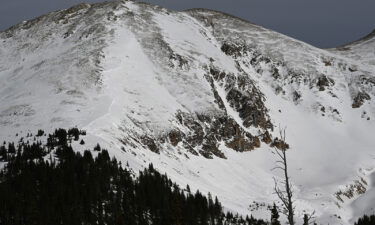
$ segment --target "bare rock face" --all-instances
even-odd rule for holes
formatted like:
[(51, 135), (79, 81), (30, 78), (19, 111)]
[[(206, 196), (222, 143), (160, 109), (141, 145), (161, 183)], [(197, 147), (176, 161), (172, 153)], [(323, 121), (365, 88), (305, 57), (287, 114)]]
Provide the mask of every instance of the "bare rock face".
[(289, 144), (282, 140), (276, 137), (273, 141), (270, 146), (280, 150), (285, 150), (289, 149), (290, 145), (289, 147)]
[[(272, 141), (272, 137), (270, 133), (273, 129), (273, 125), (268, 114), (268, 110), (264, 104), (265, 99), (263, 95), (255, 85), (251, 78), (246, 74), (234, 74), (225, 72), (216, 67), (211, 65), (205, 77), (211, 88), (211, 91), (215, 99), (215, 102), (220, 111), (216, 113), (193, 113), (178, 111), (175, 116), (178, 125), (166, 134), (168, 135), (153, 139), (147, 138), (143, 138), (143, 142), (151, 151), (158, 152), (156, 146), (168, 142), (174, 147), (181, 146), (186, 149), (191, 153), (197, 155), (199, 154), (207, 158), (218, 157), (225, 158), (224, 153), (220, 149), (220, 145), (223, 144), (228, 148), (241, 152), (250, 151), (260, 147), (262, 142), (269, 145)], [(251, 127), (259, 131), (258, 133), (251, 133), (247, 129)], [(230, 112), (238, 115), (240, 120), (236, 120)]]
[(317, 82), (316, 84), (319, 90), (320, 91), (324, 91), (327, 87), (332, 86), (336, 83), (334, 81), (333, 79), (326, 76), (327, 75), (323, 75), (317, 78)]
[(144, 137), (140, 137), (140, 139), (142, 143), (143, 144), (150, 150), (155, 153), (159, 153), (160, 152), (159, 147), (155, 142), (153, 138), (146, 136), (142, 136)]
[[(212, 83), (213, 81), (218, 82), (227, 93), (225, 101), (229, 103), (231, 108), (238, 112), (239, 116), (243, 121), (243, 125), (246, 127), (251, 127), (249, 126), (258, 127), (264, 129), (272, 129), (273, 127), (270, 121), (269, 117), (267, 113), (268, 111), (264, 104), (265, 99), (263, 95), (255, 85), (253, 81), (247, 74), (243, 74), (235, 76), (234, 74), (228, 74), (213, 67), (210, 67), (210, 73), (212, 80), (206, 76), (207, 80)], [(223, 101), (222, 99), (217, 99), (218, 102)]]
[(366, 100), (371, 100), (371, 99), (370, 95), (365, 92), (359, 92), (354, 98), (352, 106), (352, 108), (359, 108), (363, 105)]
[(173, 130), (169, 132), (169, 135), (168, 133), (170, 143), (174, 146), (177, 146), (179, 142), (180, 143), (182, 140), (182, 134), (177, 130)]
[[(265, 143), (269, 143), (270, 136), (268, 132), (259, 136), (253, 135), (245, 131), (236, 121), (224, 114), (215, 116), (209, 115), (197, 114), (193, 115), (188, 113), (178, 112), (176, 115), (180, 127), (187, 128), (183, 130), (184, 131), (175, 129), (169, 132), (167, 136), (154, 140), (157, 142), (162, 143), (169, 142), (171, 145), (176, 146), (180, 145), (189, 150), (189, 152), (197, 155), (199, 154), (207, 158), (211, 158), (214, 156), (222, 158), (226, 158), (219, 148), (221, 143), (225, 144), (225, 146), (236, 151), (241, 152), (254, 150), (256, 148), (260, 147), (262, 141)], [(144, 139), (150, 150), (154, 151), (155, 147), (154, 142), (149, 139)]]
[(244, 54), (248, 49), (243, 45), (237, 45), (229, 42), (225, 42), (221, 47), (221, 50), (226, 54), (235, 57), (235, 58), (243, 56)]

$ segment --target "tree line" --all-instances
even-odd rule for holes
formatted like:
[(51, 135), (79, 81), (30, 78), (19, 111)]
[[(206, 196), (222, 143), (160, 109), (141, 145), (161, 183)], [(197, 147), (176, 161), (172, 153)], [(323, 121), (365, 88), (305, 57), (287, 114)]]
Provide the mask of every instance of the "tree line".
[[(278, 208), (274, 204), (271, 210), (270, 222), (246, 216), (245, 218), (239, 215), (224, 211), (218, 199), (210, 194), (204, 195), (198, 191), (192, 193), (189, 186), (182, 188), (170, 180), (166, 174), (160, 174), (152, 165), (135, 175), (115, 159), (110, 157), (107, 150), (101, 148), (99, 144), (82, 154), (73, 150), (71, 144), (74, 140), (84, 145), (83, 137), (87, 132), (75, 128), (67, 130), (59, 128), (51, 134), (45, 134), (43, 130), (39, 130), (31, 143), (32, 134), (27, 134), (28, 140), (21, 139), (17, 144), (4, 142), (0, 147), (0, 162), (6, 163), (4, 168), (0, 169), (0, 225), (66, 224), (73, 225), (105, 224), (112, 225), (226, 225), (280, 225)], [(354, 225), (375, 225), (375, 216), (364, 215)], [(303, 225), (312, 224), (306, 214), (303, 219)], [(47, 139), (45, 144), (36, 138), (44, 135)], [(96, 158), (91, 152), (96, 152)]]
[[(6, 162), (5, 166), (0, 172), (0, 225), (62, 224), (77, 225), (87, 224), (132, 225), (232, 225), (266, 225), (265, 221), (224, 212), (220, 202), (210, 195), (206, 196), (199, 192), (191, 193), (189, 186), (182, 189), (165, 175), (159, 173), (151, 164), (136, 176), (114, 158), (111, 159), (107, 151), (103, 149), (98, 145), (93, 149), (86, 151), (82, 154), (73, 150), (70, 144), (73, 141), (79, 141), (81, 135), (86, 134), (78, 129), (70, 130), (58, 129), (52, 134), (48, 135), (46, 145), (39, 141), (32, 143), (21, 141), (16, 145), (12, 143), (4, 143), (0, 148), (0, 161)], [(39, 136), (46, 135), (41, 131), (37, 131)], [(95, 157), (91, 153), (95, 151), (99, 154)]]
[(357, 222), (356, 221), (355, 225), (374, 225), (375, 223), (375, 215), (364, 215), (363, 217), (359, 218)]

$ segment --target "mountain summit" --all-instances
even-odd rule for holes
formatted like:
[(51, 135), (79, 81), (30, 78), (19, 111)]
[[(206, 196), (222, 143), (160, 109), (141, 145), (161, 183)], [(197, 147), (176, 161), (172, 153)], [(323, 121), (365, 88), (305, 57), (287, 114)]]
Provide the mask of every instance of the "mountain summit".
[(119, 160), (138, 170), (152, 162), (160, 172), (165, 172), (177, 183), (217, 195), (227, 210), (268, 217), (267, 206), (277, 200), (273, 193), (273, 177), (280, 175), (273, 169), (276, 159), (271, 149), (276, 145), (279, 129), (286, 127), (290, 170), (296, 193), (298, 218), (302, 218), (303, 210), (316, 211), (317, 218), (321, 223), (347, 224), (362, 214), (371, 212), (371, 200), (375, 198), (371, 177), (375, 177), (374, 154), (375, 138), (375, 63), (374, 58), (375, 40), (374, 36), (341, 48), (323, 50), (224, 13), (202, 9), (175, 12), (157, 6), (129, 1), (118, 1), (96, 4), (81, 4), (66, 10), (54, 12), (17, 25), (0, 33), (0, 140), (17, 140), (16, 134), (76, 126), (87, 131), (86, 145), (93, 146), (99, 141)]

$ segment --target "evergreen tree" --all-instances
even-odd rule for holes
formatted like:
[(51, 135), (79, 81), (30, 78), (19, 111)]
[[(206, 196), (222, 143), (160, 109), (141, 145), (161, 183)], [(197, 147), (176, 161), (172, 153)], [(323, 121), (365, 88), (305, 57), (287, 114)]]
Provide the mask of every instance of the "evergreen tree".
[(304, 214), (303, 221), (303, 225), (309, 225), (309, 219), (307, 214)]
[(40, 137), (44, 135), (44, 131), (40, 129), (37, 131), (37, 135), (35, 136)]
[(101, 151), (101, 148), (99, 144), (98, 144), (94, 147), (94, 151)]
[(281, 225), (279, 219), (279, 214), (276, 206), (274, 202), (272, 209), (271, 210), (271, 225)]

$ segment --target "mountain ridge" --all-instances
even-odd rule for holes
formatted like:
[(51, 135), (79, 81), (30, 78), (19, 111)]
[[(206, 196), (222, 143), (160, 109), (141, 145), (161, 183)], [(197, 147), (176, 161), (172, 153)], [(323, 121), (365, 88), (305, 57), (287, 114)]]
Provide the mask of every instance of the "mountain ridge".
[(334, 48), (340, 49), (344, 51), (347, 45), (348, 46), (356, 44), (370, 40), (375, 37), (375, 28), (373, 31), (362, 37), (358, 39), (347, 43), (336, 47)]
[[(0, 30), (0, 34), (2, 32), (7, 32), (10, 30), (14, 29), (23, 24), (26, 22), (36, 21), (40, 19), (40, 17), (43, 17), (49, 14), (62, 11), (69, 10), (79, 7), (90, 7), (96, 5), (101, 5), (107, 3), (120, 2), (122, 1), (104, 1), (106, 2), (90, 3), (80, 3), (66, 9), (56, 10), (44, 15), (29, 19), (18, 23), (2, 30)], [(232, 15), (229, 13), (222, 12), (217, 10), (205, 8), (189, 8), (191, 9), (186, 9), (179, 12), (187, 12), (200, 10), (201, 11), (210, 11), (220, 13), (224, 15), (230, 16), (251, 24), (262, 27), (259, 25), (243, 18)], [(353, 44), (358, 42), (365, 41), (375, 36), (375, 28), (373, 31), (366, 35), (356, 40), (350, 41), (348, 43), (340, 45), (335, 47), (327, 48), (320, 48), (323, 49), (338, 49), (345, 48), (345, 46)], [(145, 4), (152, 5), (152, 4), (144, 2), (137, 2), (140, 4)], [(287, 36), (289, 35), (285, 34), (283, 35)], [(161, 6), (158, 7), (162, 8)], [(127, 0), (122, 0), (125, 1)]]

